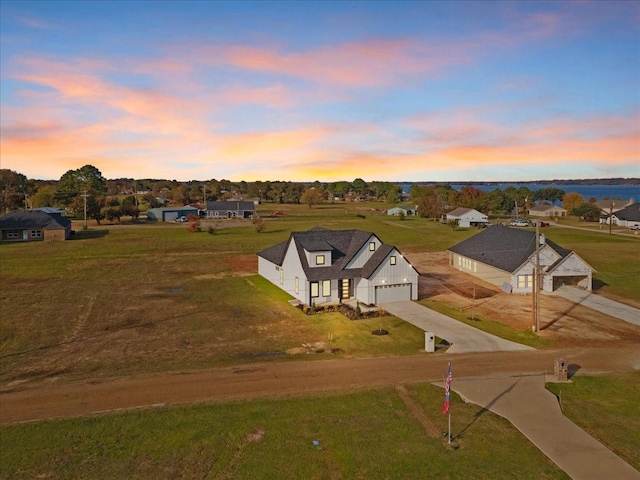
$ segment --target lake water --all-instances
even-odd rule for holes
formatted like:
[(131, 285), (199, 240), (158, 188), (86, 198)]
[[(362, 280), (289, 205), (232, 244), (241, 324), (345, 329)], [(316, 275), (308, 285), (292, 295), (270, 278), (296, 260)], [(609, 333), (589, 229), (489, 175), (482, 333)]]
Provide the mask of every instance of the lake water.
[[(627, 201), (633, 198), (636, 202), (640, 202), (640, 185), (611, 185), (557, 184), (517, 183), (501, 183), (497, 184), (469, 184), (480, 190), (489, 192), (496, 189), (504, 190), (509, 187), (514, 187), (517, 189), (524, 186), (528, 188), (532, 192), (540, 189), (549, 188), (557, 188), (567, 193), (574, 192), (583, 196), (586, 201), (593, 197), (597, 200), (610, 199), (621, 199)], [(412, 184), (402, 184), (403, 192), (408, 192)], [(455, 190), (460, 191), (462, 184), (450, 184)]]

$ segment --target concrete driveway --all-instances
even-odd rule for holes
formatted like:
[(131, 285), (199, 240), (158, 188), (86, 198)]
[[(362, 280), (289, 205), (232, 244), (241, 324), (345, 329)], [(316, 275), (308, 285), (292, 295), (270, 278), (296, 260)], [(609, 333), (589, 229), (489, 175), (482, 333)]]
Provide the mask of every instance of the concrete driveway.
[(552, 295), (557, 295), (573, 302), (600, 312), (636, 325), (640, 327), (640, 310), (636, 308), (611, 300), (584, 290), (569, 286), (564, 286), (554, 291)]
[[(600, 480), (604, 479), (629, 480), (640, 480), (640, 473), (598, 441), (564, 416), (555, 396), (545, 388), (545, 375), (534, 376), (454, 379), (451, 385), (452, 390), (460, 394), (464, 401), (474, 403), (507, 419), (574, 480)], [(473, 425), (456, 425), (455, 410), (452, 414), (452, 433), (454, 437)]]
[(418, 327), (426, 332), (433, 332), (438, 337), (444, 339), (450, 343), (447, 353), (491, 352), (496, 351), (512, 351), (535, 350), (531, 347), (506, 340), (484, 332), (446, 316), (412, 301), (404, 301), (382, 304), (381, 307), (393, 315)]

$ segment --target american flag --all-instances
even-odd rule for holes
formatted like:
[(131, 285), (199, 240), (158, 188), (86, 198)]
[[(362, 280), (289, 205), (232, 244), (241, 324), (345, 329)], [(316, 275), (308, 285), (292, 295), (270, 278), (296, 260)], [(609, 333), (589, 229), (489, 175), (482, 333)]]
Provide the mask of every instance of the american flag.
[(445, 415), (448, 413), (450, 406), (450, 393), (452, 378), (451, 364), (449, 361), (448, 366), (448, 372), (445, 383), (445, 399), (444, 404), (442, 408), (442, 414)]

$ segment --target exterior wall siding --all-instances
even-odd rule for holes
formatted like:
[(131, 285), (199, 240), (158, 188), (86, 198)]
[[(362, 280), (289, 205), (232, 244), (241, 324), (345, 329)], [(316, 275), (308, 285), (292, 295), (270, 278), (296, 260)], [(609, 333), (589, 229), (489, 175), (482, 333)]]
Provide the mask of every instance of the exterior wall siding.
[(510, 273), (482, 263), (467, 258), (456, 253), (450, 252), (450, 266), (451, 266), (459, 270), (473, 275), (487, 282), (500, 287), (505, 283), (508, 283), (512, 285), (512, 277)]
[[(367, 242), (365, 242), (363, 246), (354, 257), (346, 268), (362, 268), (375, 252), (383, 243), (374, 235), (372, 235)], [(370, 252), (369, 245), (371, 242), (375, 242), (375, 250)]]
[(66, 240), (66, 233), (65, 229), (48, 229), (42, 231), (44, 235), (40, 238), (36, 239), (30, 239), (33, 240), (56, 241), (62, 241)]
[[(331, 266), (332, 259), (330, 251), (318, 251), (310, 252), (305, 250), (305, 254), (309, 267), (313, 268), (316, 267), (326, 267)], [(324, 265), (316, 265), (316, 257), (320, 255), (324, 256)]]
[[(418, 273), (402, 255), (398, 251), (394, 249), (385, 259), (371, 277), (373, 291), (369, 292), (371, 298), (375, 301), (375, 285), (384, 285), (405, 284), (410, 283), (416, 286), (412, 288), (411, 299), (417, 300)], [(391, 265), (391, 257), (395, 257), (396, 265)]]
[[(283, 261), (282, 268), (283, 269), (282, 284), (280, 284), (280, 277), (279, 275), (277, 285), (295, 298), (306, 304), (309, 304), (310, 295), (309, 294), (309, 284), (299, 259), (297, 249), (294, 241), (290, 242)], [(299, 278), (298, 285), (298, 292), (295, 291), (295, 278)]]

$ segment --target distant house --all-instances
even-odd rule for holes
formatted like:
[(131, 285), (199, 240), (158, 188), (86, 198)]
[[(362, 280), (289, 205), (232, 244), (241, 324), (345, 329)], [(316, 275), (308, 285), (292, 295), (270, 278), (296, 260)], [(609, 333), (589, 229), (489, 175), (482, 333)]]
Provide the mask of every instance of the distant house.
[(392, 216), (399, 216), (403, 215), (408, 216), (413, 216), (417, 215), (417, 210), (416, 208), (406, 207), (394, 207), (387, 210), (387, 215)]
[(206, 201), (206, 218), (252, 218), (256, 213), (254, 201)]
[(603, 215), (609, 215), (625, 208), (635, 203), (633, 199), (628, 200), (612, 199), (608, 199), (606, 200), (600, 200), (595, 203), (600, 209)]
[(466, 228), (474, 226), (485, 226), (488, 222), (488, 216), (474, 209), (459, 207), (446, 214), (446, 218), (447, 222), (454, 220), (458, 221), (458, 226)]
[(186, 206), (184, 207), (164, 207), (149, 209), (147, 212), (147, 219), (152, 221), (171, 222), (180, 217), (186, 217), (191, 214), (198, 215), (198, 210), (196, 207)]
[(539, 204), (532, 207), (529, 211), (529, 216), (544, 217), (563, 217), (567, 215), (567, 210), (561, 207), (555, 205), (545, 204)]
[(72, 232), (72, 221), (57, 213), (49, 213), (39, 210), (27, 210), (25, 211), (15, 211), (0, 217), (0, 223), (1, 241), (6, 242), (35, 241), (52, 241), (57, 240), (62, 241), (68, 239)]
[[(499, 225), (494, 225), (459, 243), (449, 249), (449, 262), (451, 266), (511, 292), (520, 293), (532, 292), (533, 271), (535, 264), (536, 251), (535, 232)], [(591, 291), (593, 268), (572, 251), (563, 248), (540, 235), (539, 264), (542, 277), (542, 291), (551, 292), (563, 285), (571, 285)]]
[(317, 227), (308, 231), (292, 233), (287, 241), (277, 244), (258, 253), (258, 270), (259, 274), (304, 304), (336, 303), (356, 300), (368, 305), (417, 299), (419, 273), (394, 246), (383, 243), (374, 233), (358, 230), (331, 230)]
[(611, 222), (615, 225), (629, 227), (640, 225), (640, 204), (636, 203), (633, 203), (625, 207), (616, 211), (611, 215), (606, 215), (601, 218), (601, 223), (609, 224)]

